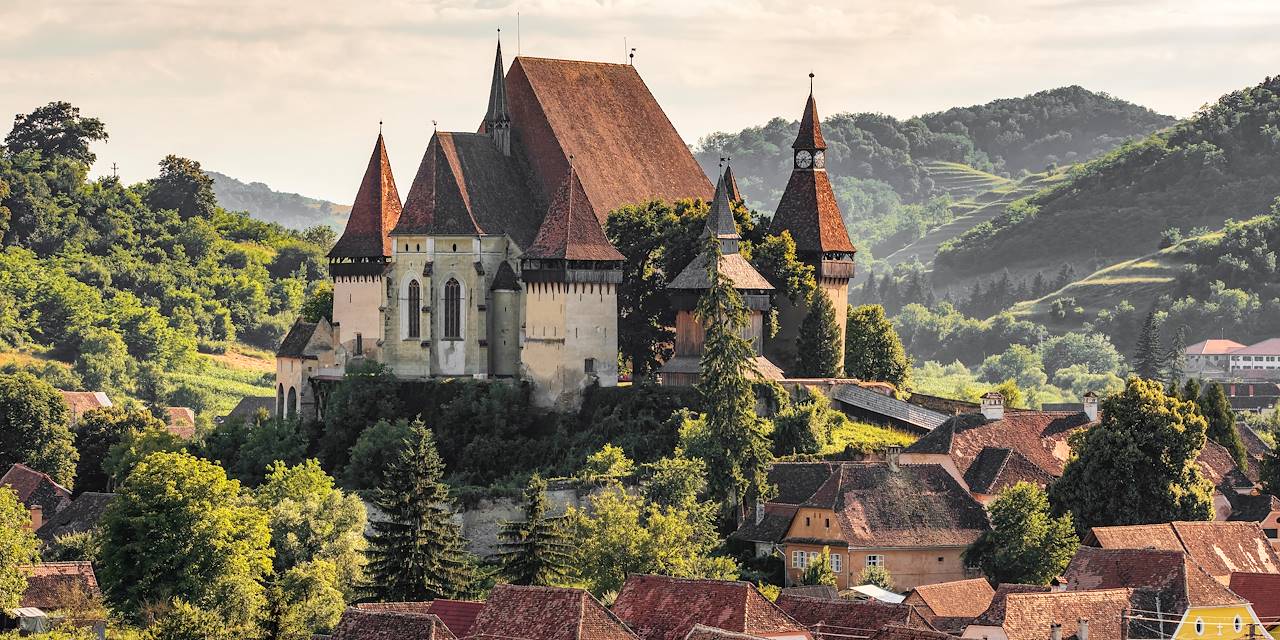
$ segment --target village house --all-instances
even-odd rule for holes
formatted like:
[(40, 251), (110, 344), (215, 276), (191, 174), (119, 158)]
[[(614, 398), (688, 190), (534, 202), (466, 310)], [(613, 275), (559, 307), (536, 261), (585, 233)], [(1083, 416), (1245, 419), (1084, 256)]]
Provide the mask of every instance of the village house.
[(737, 634), (744, 634), (776, 640), (814, 640), (810, 631), (761, 594), (750, 582), (675, 578), (650, 575), (632, 575), (627, 578), (612, 607), (612, 611), (642, 640), (683, 640), (697, 624)]
[(789, 616), (809, 629), (816, 640), (839, 640), (853, 636), (868, 636), (890, 626), (933, 630), (914, 606), (903, 604), (886, 603), (873, 600), (851, 600), (836, 598), (819, 598), (793, 595), (785, 592), (777, 600), (777, 606)]
[(67, 407), (70, 426), (76, 425), (84, 413), (91, 410), (105, 408), (113, 406), (112, 402), (104, 392), (76, 391), (59, 390)]
[(331, 636), (312, 636), (316, 639), (339, 640), (385, 640), (393, 638), (400, 640), (456, 640), (457, 636), (450, 631), (439, 617), (429, 614), (390, 610), (367, 609), (356, 606), (349, 606), (344, 611)]
[(42, 527), (46, 519), (52, 517), (72, 502), (72, 495), (70, 491), (56, 482), (47, 474), (33, 469), (21, 463), (15, 463), (0, 479), (0, 485), (12, 489), (21, 503), (29, 510), (31, 520), (30, 527), (32, 531), (37, 531)]
[(521, 586), (502, 584), (494, 587), (471, 628), (468, 638), (524, 638), (532, 640), (638, 640), (636, 635), (613, 613), (589, 593), (581, 589)]
[(915, 607), (932, 628), (949, 633), (958, 634), (976, 618), (989, 608), (995, 593), (986, 578), (969, 579), (917, 586), (908, 593), (904, 603)]
[(76, 496), (69, 504), (47, 519), (36, 531), (37, 537), (46, 545), (53, 544), (59, 537), (92, 531), (97, 529), (107, 508), (117, 495), (113, 493), (85, 492)]
[(1094, 527), (1082, 541), (1083, 545), (1107, 549), (1152, 549), (1183, 552), (1199, 567), (1221, 584), (1229, 584), (1232, 572), (1280, 573), (1280, 558), (1256, 523), (1215, 521), (1211, 522), (1178, 522), (1144, 525)]
[(451, 633), (460, 639), (467, 636), (484, 606), (484, 602), (441, 599), (424, 602), (376, 602), (355, 604), (355, 608), (369, 612), (394, 612), (436, 616)]
[(1003, 626), (1008, 595), (1019, 593), (1048, 593), (1052, 590), (1050, 586), (1002, 583), (996, 589), (992, 596), (990, 606), (964, 627), (960, 635), (964, 638), (980, 639), (998, 637), (1004, 635)]
[[(984, 621), (985, 640), (1056, 640), (1075, 638), (1079, 640), (1124, 640), (1128, 638), (1125, 615), (1131, 604), (1132, 590), (1123, 588), (1119, 589), (1033, 593), (1009, 593), (1005, 598), (1003, 619)], [(966, 632), (964, 637), (975, 637)]]
[(1269, 633), (1274, 637), (1280, 632), (1280, 574), (1272, 573), (1233, 572), (1228, 585), (1231, 591), (1249, 602), (1255, 614)]
[(1186, 373), (1192, 377), (1224, 382), (1231, 381), (1256, 381), (1277, 380), (1280, 376), (1280, 338), (1270, 338), (1248, 346), (1227, 339), (1210, 339), (1188, 346), (1185, 351)]

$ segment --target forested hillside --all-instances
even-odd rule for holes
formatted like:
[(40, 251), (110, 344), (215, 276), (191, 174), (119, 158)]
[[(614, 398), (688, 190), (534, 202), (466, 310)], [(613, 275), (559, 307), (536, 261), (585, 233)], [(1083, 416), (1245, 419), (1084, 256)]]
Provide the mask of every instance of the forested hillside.
[[(882, 114), (838, 113), (823, 122), (828, 170), (847, 225), (865, 263), (872, 254), (885, 254), (953, 218), (948, 203), (1000, 185), (1003, 178), (1015, 178), (1057, 163), (1070, 162), (1110, 150), (1127, 139), (1143, 136), (1173, 123), (1173, 119), (1107, 95), (1073, 86), (900, 121)], [(791, 147), (799, 123), (776, 117), (767, 124), (733, 133), (708, 134), (695, 146), (698, 159), (709, 172), (722, 156), (730, 156), (743, 194), (752, 208), (771, 212), (780, 197), (791, 169)], [(884, 242), (894, 246), (883, 252), (879, 246)]]
[(940, 278), (995, 272), (1011, 265), (1033, 265), (1100, 257), (1114, 259), (1133, 258), (1156, 250), (1163, 234), (1177, 235), (1200, 227), (1200, 233), (1222, 226), (1227, 218), (1247, 218), (1264, 212), (1280, 191), (1280, 76), (1229, 94), (1184, 121), (1073, 169), (1068, 179), (1009, 206), (1004, 214), (972, 229), (939, 249), (935, 271)]
[[(334, 235), (328, 226), (297, 232), (218, 207), (210, 180), (195, 161), (170, 155), (160, 161), (157, 177), (131, 186), (109, 176), (91, 182), (86, 176), (94, 158), (89, 144), (107, 138), (106, 126), (66, 103), (51, 103), (17, 119), (0, 152), (0, 336), (0, 350), (29, 355), (22, 367), (43, 366), (42, 374), (61, 387), (109, 391), (114, 397), (133, 396), (152, 402), (168, 402), (179, 389), (188, 396), (199, 395), (198, 378), (212, 362), (198, 353), (220, 354), (247, 345), (273, 349), (325, 272), (325, 252)], [(253, 386), (261, 372), (254, 371), (233, 381)], [(200, 404), (199, 398), (187, 397), (186, 404)]]
[(304, 229), (318, 225), (327, 225), (339, 231), (344, 226), (351, 207), (295, 194), (275, 191), (262, 182), (247, 183), (214, 171), (204, 171), (213, 181), (213, 191), (219, 205), (228, 210), (249, 212), (259, 219), (276, 223), (291, 229)]

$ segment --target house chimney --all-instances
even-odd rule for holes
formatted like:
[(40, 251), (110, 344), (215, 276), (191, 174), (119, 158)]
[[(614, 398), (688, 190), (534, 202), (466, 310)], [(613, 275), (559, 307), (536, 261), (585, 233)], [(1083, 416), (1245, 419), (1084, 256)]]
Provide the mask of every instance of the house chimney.
[(1089, 640), (1089, 620), (1086, 618), (1080, 618), (1078, 621), (1078, 626), (1076, 635), (1079, 640)]
[(765, 515), (764, 504), (757, 499), (755, 506), (755, 524), (760, 525), (763, 520)]
[(1050, 631), (1050, 640), (1061, 640), (1061, 624), (1055, 622), (1051, 624)]
[(1098, 418), (1098, 398), (1096, 393), (1089, 391), (1084, 394), (1083, 399), (1084, 412), (1090, 421), (1096, 421)]
[(984, 417), (989, 421), (1002, 420), (1004, 412), (1003, 398), (1001, 394), (993, 391), (986, 394), (981, 398), (981, 411)]
[(899, 468), (900, 455), (902, 450), (901, 446), (894, 445), (886, 447), (886, 460), (890, 471), (897, 472)]
[(30, 508), (30, 528), (32, 532), (34, 532), (40, 529), (43, 523), (43, 509), (41, 505), (32, 505)]

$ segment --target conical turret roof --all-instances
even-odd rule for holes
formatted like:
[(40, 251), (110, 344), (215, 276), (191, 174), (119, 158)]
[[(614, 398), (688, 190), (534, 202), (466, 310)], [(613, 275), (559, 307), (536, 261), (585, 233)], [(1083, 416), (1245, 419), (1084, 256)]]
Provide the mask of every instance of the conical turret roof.
[(811, 89), (800, 123), (799, 131), (796, 139), (792, 146), (795, 150), (804, 149), (814, 150), (821, 149), (827, 149), (822, 135), (820, 119), (817, 112), (815, 99)]
[(571, 167), (552, 200), (534, 241), (523, 257), (537, 259), (560, 259), (580, 261), (624, 261), (624, 257), (608, 240), (588, 200), (579, 178)]
[(715, 194), (705, 225), (702, 237), (715, 237), (720, 241), (722, 253), (726, 254), (737, 253), (740, 236), (737, 229), (732, 210), (727, 178), (732, 179), (731, 175), (727, 168), (717, 182)]
[(402, 212), (402, 207), (386, 151), (384, 138), (380, 132), (351, 210), (350, 216), (342, 234), (329, 253), (329, 258), (359, 258), (390, 257), (391, 245), (388, 233), (397, 223)]
[(486, 124), (500, 122), (510, 122), (510, 116), (506, 91), (501, 44), (499, 39), (497, 46), (488, 107), (485, 120)]

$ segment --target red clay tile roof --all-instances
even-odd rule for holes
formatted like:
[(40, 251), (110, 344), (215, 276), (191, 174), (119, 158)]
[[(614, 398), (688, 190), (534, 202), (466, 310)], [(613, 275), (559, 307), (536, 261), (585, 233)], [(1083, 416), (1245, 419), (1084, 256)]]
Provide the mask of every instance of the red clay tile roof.
[(965, 482), (973, 493), (995, 494), (1023, 480), (1043, 487), (1053, 482), (1053, 476), (1036, 466), (1019, 453), (1007, 448), (986, 447), (979, 454), (964, 475)]
[(807, 627), (817, 635), (837, 637), (841, 635), (866, 636), (889, 625), (928, 626), (911, 605), (886, 603), (872, 600), (857, 601), (837, 599), (833, 600), (791, 595), (784, 593), (777, 599), (777, 606), (798, 622)]
[(697, 624), (685, 635), (684, 640), (764, 640), (760, 637), (747, 634), (731, 632), (721, 629), (700, 624)]
[(33, 469), (21, 463), (15, 463), (0, 479), (0, 486), (7, 486), (15, 492), (19, 501), (29, 508), (38, 504), (43, 510), (43, 518), (50, 518), (58, 511), (71, 502), (71, 492), (56, 482), (47, 474)]
[(1093, 527), (1085, 543), (1094, 543), (1103, 548), (1143, 549), (1150, 548), (1179, 551), (1185, 551), (1196, 564), (1221, 583), (1228, 583), (1231, 572), (1255, 572), (1280, 573), (1280, 560), (1256, 522), (1179, 522), (1158, 524), (1103, 527)]
[(1277, 522), (1266, 520), (1273, 513), (1280, 512), (1280, 498), (1269, 494), (1262, 493), (1254, 495), (1242, 495), (1232, 490), (1224, 492), (1232, 510), (1226, 520), (1255, 522), (1264, 528), (1277, 528)]
[(37, 538), (46, 543), (52, 543), (59, 536), (90, 531), (98, 526), (107, 508), (117, 494), (111, 493), (85, 492), (75, 497), (73, 501), (53, 515), (45, 514), (45, 522), (37, 532)]
[(553, 259), (577, 261), (622, 261), (626, 259), (607, 239), (599, 221), (591, 209), (581, 182), (575, 171), (571, 169), (564, 177), (551, 202), (533, 243), (526, 251), (523, 257), (531, 259)]
[(1231, 355), (1280, 355), (1280, 338), (1270, 338), (1254, 344), (1231, 352)]
[(507, 235), (521, 248), (528, 248), (538, 231), (542, 215), (515, 160), (503, 155), (490, 137), (485, 134), (436, 132), (429, 143), (405, 202), (404, 212), (391, 235)]
[(19, 567), (20, 571), (26, 574), (28, 584), (20, 602), (20, 607), (35, 607), (49, 612), (81, 601), (83, 596), (95, 597), (101, 595), (91, 563), (83, 561), (76, 562), (55, 562)]
[(85, 411), (112, 406), (112, 403), (104, 392), (74, 391), (60, 390), (73, 421), (79, 418)]
[(383, 611), (434, 615), (440, 619), (454, 636), (461, 638), (467, 636), (484, 606), (484, 602), (438, 599), (425, 602), (377, 602), (355, 604), (356, 608), (367, 611)]
[(725, 166), (724, 179), (727, 186), (729, 199), (734, 202), (742, 202), (744, 199), (740, 191), (732, 170), (730, 166)]
[(388, 234), (398, 221), (402, 207), (386, 152), (383, 136), (380, 132), (343, 233), (329, 253), (330, 258), (386, 257), (391, 255), (391, 246)]
[(1196, 343), (1187, 347), (1185, 351), (1186, 355), (1220, 355), (1232, 353), (1234, 351), (1245, 348), (1245, 345), (1239, 343), (1231, 340), (1219, 339), (1211, 339)]
[(354, 607), (348, 607), (343, 613), (339, 623), (331, 636), (332, 640), (453, 640), (456, 638), (436, 615), (390, 610), (376, 610)]
[(819, 149), (827, 149), (821, 131), (821, 123), (816, 108), (816, 101), (811, 90), (806, 102), (800, 123), (797, 137), (792, 146), (795, 150), (806, 149), (814, 150)]
[(1005, 606), (1008, 595), (1015, 593), (1047, 593), (1051, 591), (1050, 586), (1005, 583), (999, 585), (996, 589), (989, 606), (983, 613), (973, 620), (972, 624), (983, 626), (1002, 626), (1005, 614)]
[(938, 631), (895, 625), (889, 625), (872, 635), (869, 640), (952, 640), (954, 636)]
[(1049, 593), (1014, 593), (1007, 597), (1003, 627), (1009, 640), (1044, 640), (1050, 637), (1050, 626), (1056, 622), (1062, 624), (1062, 638), (1069, 638), (1077, 633), (1079, 618), (1089, 620), (1089, 640), (1122, 640), (1125, 636), (1122, 621), (1123, 613), (1130, 605), (1130, 589), (1110, 589), (1110, 590), (1053, 592)]
[(764, 635), (805, 631), (804, 627), (759, 593), (753, 585), (745, 582), (671, 578), (663, 576), (631, 575), (625, 582), (612, 608), (613, 612), (636, 632), (642, 640), (680, 640), (698, 623), (737, 633)]
[(1231, 591), (1251, 602), (1254, 612), (1261, 620), (1273, 620), (1280, 619), (1280, 574), (1271, 573), (1233, 572), (1230, 577), (1229, 587)]
[(672, 201), (684, 198), (712, 198), (711, 184), (633, 66), (527, 57), (517, 57), (506, 75), (506, 88), (512, 120), (513, 146), (522, 152), (541, 191), (541, 201), (548, 201), (563, 180), (571, 155), (595, 217), (603, 224), (609, 212), (621, 206), (654, 200)]
[(166, 428), (172, 434), (180, 438), (188, 440), (192, 439), (195, 434), (195, 414), (194, 410), (188, 407), (165, 407), (164, 409), (166, 416)]
[(1225, 447), (1211, 440), (1206, 440), (1197, 459), (1197, 463), (1201, 470), (1214, 486), (1222, 486), (1224, 482), (1231, 487), (1243, 487), (1252, 488), (1256, 483), (1237, 467), (1233, 456)]
[(852, 546), (872, 547), (968, 546), (989, 527), (985, 511), (939, 464), (901, 465), (898, 471), (893, 471), (884, 463), (841, 463), (836, 466), (836, 473), (806, 502), (806, 506), (833, 509), (836, 513), (843, 539)]
[(775, 213), (769, 230), (776, 235), (785, 230), (790, 231), (798, 251), (805, 253), (825, 253), (829, 252), (856, 253), (845, 226), (826, 171), (796, 169), (792, 173)]
[(984, 450), (990, 447), (1011, 449), (1052, 477), (1060, 477), (1070, 454), (1068, 437), (1076, 430), (1093, 424), (1083, 412), (1054, 412), (1006, 410), (1002, 419), (991, 421), (978, 414), (956, 415), (905, 449), (903, 453), (949, 454), (960, 472), (966, 474)]
[(917, 586), (912, 592), (927, 605), (932, 615), (942, 617), (961, 617), (974, 618), (980, 615), (990, 606), (994, 591), (988, 582), (981, 578)]
[(1063, 574), (1068, 590), (1080, 590), (1126, 588), (1149, 588), (1168, 595), (1165, 606), (1172, 613), (1180, 612), (1190, 606), (1213, 606), (1239, 604), (1242, 600), (1200, 568), (1184, 552), (1147, 549), (1105, 549), (1081, 546)]
[(495, 586), (471, 629), (470, 637), (488, 637), (521, 638), (532, 640), (636, 640), (636, 636), (612, 613), (606, 609), (587, 592), (579, 589), (500, 585)]

